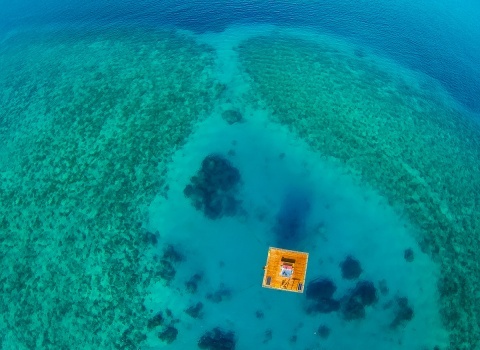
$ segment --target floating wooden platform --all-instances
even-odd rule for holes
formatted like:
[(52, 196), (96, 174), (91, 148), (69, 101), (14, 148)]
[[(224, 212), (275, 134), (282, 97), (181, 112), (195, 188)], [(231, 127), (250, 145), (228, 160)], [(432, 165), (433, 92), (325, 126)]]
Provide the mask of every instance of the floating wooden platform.
[(266, 288), (271, 288), (286, 291), (301, 293), (303, 293), (305, 284), (306, 274), (308, 259), (308, 253), (288, 250), (278, 248), (270, 247), (268, 253), (266, 266), (264, 268), (264, 276), (262, 286)]

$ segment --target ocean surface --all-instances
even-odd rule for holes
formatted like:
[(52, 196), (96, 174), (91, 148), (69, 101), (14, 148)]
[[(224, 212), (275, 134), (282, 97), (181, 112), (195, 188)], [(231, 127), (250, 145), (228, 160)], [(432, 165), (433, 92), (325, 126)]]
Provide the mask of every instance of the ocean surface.
[[(0, 349), (237, 349), (316, 350), (351, 349), (406, 349), (411, 350), (480, 349), (480, 236), (480, 5), (474, 1), (455, 3), (443, 1), (221, 1), (38, 1), (0, 2), (0, 310)], [(283, 260), (275, 260), (273, 247), (279, 249)]]

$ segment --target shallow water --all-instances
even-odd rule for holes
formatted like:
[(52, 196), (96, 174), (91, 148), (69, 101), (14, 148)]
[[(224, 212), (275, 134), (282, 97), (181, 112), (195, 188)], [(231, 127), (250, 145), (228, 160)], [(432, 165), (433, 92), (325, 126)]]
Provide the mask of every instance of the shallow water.
[[(478, 33), (473, 21), (479, 5), (451, 9), (445, 4), (379, 3), (375, 6), (348, 2), (295, 4), (284, 2), (192, 2), (187, 5), (174, 2), (86, 2), (82, 5), (52, 2), (3, 6), (0, 54), (0, 240), (3, 265), (0, 338), (3, 349), (113, 348), (136, 349), (363, 349), (474, 349), (478, 344), (480, 300), (472, 291), (478, 283), (478, 264), (480, 136), (478, 121), (480, 83)], [(261, 288), (269, 246), (309, 253), (305, 294)], [(348, 261), (360, 264), (347, 270)]]

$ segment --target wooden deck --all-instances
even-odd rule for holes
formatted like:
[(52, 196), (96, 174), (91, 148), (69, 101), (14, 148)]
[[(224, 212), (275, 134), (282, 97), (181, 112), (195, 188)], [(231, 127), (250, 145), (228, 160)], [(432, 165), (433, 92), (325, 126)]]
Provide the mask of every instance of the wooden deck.
[(266, 288), (271, 288), (286, 291), (301, 293), (303, 293), (305, 284), (307, 266), (308, 262), (308, 253), (288, 250), (270, 247), (268, 253), (266, 266), (264, 268), (264, 276), (262, 286)]

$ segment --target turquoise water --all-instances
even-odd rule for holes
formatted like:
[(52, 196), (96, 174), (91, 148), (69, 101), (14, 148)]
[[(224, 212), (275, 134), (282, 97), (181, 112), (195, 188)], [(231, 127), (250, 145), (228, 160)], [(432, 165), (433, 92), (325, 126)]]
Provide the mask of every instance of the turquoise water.
[[(478, 348), (480, 301), (475, 291), (478, 285), (480, 162), (479, 96), (480, 86), (478, 29), (475, 22), (480, 9), (474, 2), (452, 8), (446, 3), (374, 3), (326, 2), (290, 3), (285, 1), (249, 2), (106, 2), (60, 3), (54, 2), (2, 4), (0, 15), (0, 250), (2, 259), (0, 337), (2, 349), (472, 349)], [(262, 288), (269, 246), (309, 253), (304, 293)]]

